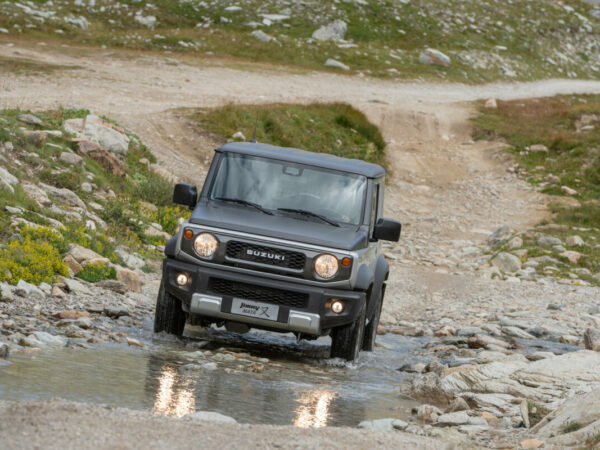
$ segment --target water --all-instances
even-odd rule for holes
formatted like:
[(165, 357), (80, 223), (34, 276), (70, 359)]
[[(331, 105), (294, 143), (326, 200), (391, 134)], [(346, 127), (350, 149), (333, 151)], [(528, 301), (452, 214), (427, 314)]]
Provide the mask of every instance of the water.
[[(418, 339), (394, 335), (379, 336), (378, 341), (384, 346), (371, 353), (363, 353), (356, 364), (351, 365), (328, 359), (329, 339), (297, 344), (292, 336), (258, 332), (242, 336), (215, 329), (209, 333), (209, 348), (216, 354), (224, 348), (249, 353), (254, 358), (269, 358), (262, 373), (244, 372), (253, 361), (246, 357), (229, 361), (208, 358), (193, 362), (201, 363), (215, 361), (219, 369), (212, 371), (181, 371), (180, 366), (190, 363), (189, 355), (194, 349), (169, 339), (153, 339), (148, 324), (142, 330), (126, 330), (147, 344), (144, 349), (116, 344), (104, 344), (91, 349), (70, 348), (44, 351), (33, 355), (13, 354), (10, 359), (13, 364), (0, 369), (0, 398), (12, 400), (45, 399), (58, 397), (81, 402), (98, 403), (150, 411), (156, 414), (179, 417), (199, 410), (216, 411), (234, 418), (241, 423), (292, 424), (300, 427), (355, 426), (361, 421), (389, 417), (405, 418), (416, 403), (401, 396), (401, 391), (410, 380), (409, 376), (394, 370), (405, 363), (419, 361), (415, 355), (421, 348), (422, 342)], [(188, 343), (201, 342), (189, 337)]]

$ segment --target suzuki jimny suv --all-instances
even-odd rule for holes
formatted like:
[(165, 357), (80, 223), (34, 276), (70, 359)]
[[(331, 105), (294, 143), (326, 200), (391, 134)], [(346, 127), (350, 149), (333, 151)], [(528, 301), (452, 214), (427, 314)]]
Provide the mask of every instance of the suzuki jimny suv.
[(255, 143), (231, 143), (217, 149), (199, 199), (196, 186), (181, 183), (175, 186), (174, 202), (194, 209), (191, 217), (166, 244), (161, 285), (156, 308), (154, 329), (181, 336), (188, 318), (195, 324), (207, 326), (215, 324), (237, 332), (247, 332), (251, 328), (294, 333), (298, 339), (314, 339), (326, 335), (332, 336), (331, 356), (353, 361), (361, 350), (373, 351), (390, 266), (382, 255), (381, 240), (398, 241), (401, 229), (400, 223), (382, 218), (385, 170), (379, 165), (322, 154)]

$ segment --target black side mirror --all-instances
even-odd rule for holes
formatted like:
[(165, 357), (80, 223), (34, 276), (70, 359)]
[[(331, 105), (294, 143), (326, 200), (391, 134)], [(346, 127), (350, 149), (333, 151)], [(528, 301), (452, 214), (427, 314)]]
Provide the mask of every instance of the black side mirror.
[(394, 220), (380, 218), (377, 222), (374, 227), (373, 238), (379, 240), (391, 241), (395, 242), (399, 241), (402, 225), (398, 222)]
[(188, 207), (189, 209), (193, 209), (196, 205), (198, 196), (197, 187), (193, 185), (185, 183), (179, 183), (175, 185), (173, 199), (173, 203)]

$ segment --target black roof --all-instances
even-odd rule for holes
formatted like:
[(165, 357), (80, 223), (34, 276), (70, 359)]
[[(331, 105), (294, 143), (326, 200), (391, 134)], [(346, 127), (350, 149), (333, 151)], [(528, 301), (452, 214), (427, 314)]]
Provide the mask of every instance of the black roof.
[(226, 144), (215, 150), (219, 152), (228, 152), (274, 159), (315, 166), (319, 167), (362, 175), (369, 178), (378, 178), (384, 176), (386, 172), (384, 168), (379, 165), (355, 159), (348, 159), (325, 153), (316, 153), (293, 148), (280, 147), (267, 144), (246, 142), (235, 142)]

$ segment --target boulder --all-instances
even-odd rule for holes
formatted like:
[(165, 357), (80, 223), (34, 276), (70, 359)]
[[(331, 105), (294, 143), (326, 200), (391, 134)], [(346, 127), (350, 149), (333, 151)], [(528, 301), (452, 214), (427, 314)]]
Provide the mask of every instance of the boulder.
[(250, 35), (255, 38), (263, 42), (268, 42), (275, 41), (275, 38), (269, 35), (261, 30), (256, 30), (252, 32), (251, 31)]
[(510, 227), (508, 225), (504, 225), (496, 230), (489, 236), (488, 235), (487, 241), (488, 245), (492, 246), (492, 247), (496, 246), (500, 243), (505, 241), (509, 237), (511, 233)]
[(577, 191), (567, 186), (561, 186), (561, 191), (565, 194), (571, 196), (577, 195), (578, 193)]
[(14, 188), (12, 187), (20, 182), (16, 177), (11, 174), (4, 168), (0, 166), (0, 188), (4, 188), (10, 192), (10, 193), (14, 193)]
[(492, 264), (503, 272), (508, 273), (514, 273), (521, 269), (521, 263), (520, 259), (516, 256), (512, 254), (505, 252), (501, 252), (492, 259)]
[(141, 258), (130, 253), (126, 247), (120, 246), (115, 249), (115, 255), (122, 259), (125, 264), (130, 268), (135, 270), (136, 269), (141, 269), (145, 265), (145, 261)]
[(459, 411), (440, 415), (437, 419), (436, 424), (442, 426), (457, 426), (462, 425), (469, 424), (470, 420), (469, 415), (464, 411)]
[(537, 240), (537, 245), (543, 247), (552, 247), (556, 245), (562, 245), (562, 241), (560, 239), (550, 236), (539, 236)]
[(66, 188), (57, 188), (53, 186), (42, 183), (39, 183), (40, 187), (48, 193), (64, 203), (70, 206), (80, 208), (86, 210), (85, 203), (72, 191)]
[(87, 30), (89, 26), (89, 22), (87, 20), (84, 16), (74, 17), (70, 16), (72, 17), (65, 17), (64, 21), (79, 28), (83, 30)]
[(233, 418), (216, 412), (208, 411), (200, 411), (183, 416), (184, 419), (195, 421), (212, 422), (216, 423), (231, 424), (235, 424), (238, 422)]
[(144, 231), (145, 235), (151, 237), (157, 237), (162, 238), (167, 240), (171, 238), (171, 235), (156, 228), (152, 226), (148, 226)]
[(466, 401), (462, 397), (458, 397), (451, 402), (447, 408), (446, 407), (445, 413), (452, 413), (462, 411), (467, 411), (471, 409)]
[(120, 317), (125, 316), (129, 316), (130, 312), (127, 308), (123, 307), (115, 306), (108, 306), (104, 308), (103, 309), (103, 313), (107, 316), (114, 319), (118, 319)]
[(142, 291), (142, 284), (140, 279), (136, 273), (128, 269), (124, 268), (120, 266), (115, 266), (116, 269), (117, 279), (125, 285), (131, 291), (141, 293)]
[(52, 201), (49, 198), (46, 192), (39, 187), (33, 184), (24, 182), (21, 186), (25, 193), (37, 203), (41, 207), (48, 207), (52, 205)]
[(513, 250), (520, 249), (523, 245), (523, 240), (521, 237), (517, 236), (515, 237), (509, 241), (508, 246), (509, 249)]
[(96, 286), (121, 294), (127, 293), (128, 289), (126, 284), (116, 280), (104, 280), (97, 283), (96, 282)]
[(598, 352), (600, 352), (600, 329), (588, 328), (584, 334), (584, 342), (586, 349)]
[(574, 247), (583, 247), (585, 244), (583, 240), (580, 236), (576, 235), (572, 236), (567, 237), (566, 241), (565, 241), (567, 246)]
[(442, 415), (442, 411), (438, 408), (432, 405), (425, 404), (421, 405), (417, 408), (417, 419), (423, 422), (428, 423), (434, 423), (437, 421), (438, 417)]
[(65, 310), (55, 314), (54, 317), (61, 319), (72, 320), (74, 320), (82, 318), (88, 318), (90, 317), (90, 313), (86, 311), (72, 310)]
[(62, 281), (66, 286), (69, 292), (76, 295), (92, 295), (92, 292), (81, 282), (73, 279), (63, 278), (62, 277)]
[(534, 144), (536, 145), (532, 145), (529, 147), (529, 151), (535, 153), (549, 153), (549, 150), (545, 145), (541, 144)]
[(401, 430), (405, 430), (409, 424), (399, 419), (391, 418), (387, 418), (385, 419), (381, 419), (369, 421), (363, 421), (359, 423), (358, 428), (376, 431), (384, 431)]
[(63, 262), (67, 264), (69, 268), (73, 273), (75, 275), (82, 271), (83, 269), (82, 265), (70, 254), (68, 254), (63, 258)]
[(108, 260), (99, 254), (93, 251), (78, 244), (73, 244), (69, 244), (69, 250), (66, 256), (70, 256), (78, 263), (83, 266), (84, 263), (90, 261), (103, 261), (108, 262)]
[(74, 165), (83, 166), (84, 162), (82, 158), (78, 155), (74, 153), (68, 152), (64, 152), (60, 154), (59, 160), (65, 163), (70, 165)]
[(334, 59), (330, 58), (326, 60), (325, 65), (327, 67), (339, 69), (347, 71), (350, 70), (350, 67)]
[(105, 169), (115, 175), (122, 177), (126, 175), (120, 163), (112, 154), (107, 151), (100, 145), (88, 140), (78, 140), (78, 152), (82, 155), (86, 156), (92, 159), (102, 166)]
[(22, 114), (17, 116), (17, 120), (21, 121), (22, 122), (34, 125), (43, 125), (43, 121), (38, 117), (32, 114), (26, 113), (27, 114)]
[(577, 264), (583, 255), (581, 253), (574, 251), (565, 251), (559, 254), (559, 256), (566, 259), (570, 262), (574, 264)]
[(126, 156), (128, 149), (130, 140), (128, 136), (109, 122), (103, 120), (99, 117), (94, 115), (89, 115), (84, 119), (69, 119), (64, 122), (63, 127), (67, 132), (73, 133), (79, 138), (88, 140), (99, 145), (107, 151), (120, 156)]
[(29, 337), (33, 336), (34, 339), (46, 346), (52, 346), (63, 347), (67, 344), (67, 340), (64, 337), (52, 335), (46, 332), (40, 331), (36, 331)]
[(156, 17), (151, 15), (147, 16), (144, 16), (140, 14), (136, 14), (134, 18), (138, 23), (144, 26), (149, 28), (153, 28), (156, 24), (157, 23), (157, 19)]
[(451, 65), (451, 60), (448, 56), (441, 52), (435, 49), (427, 48), (420, 54), (418, 59), (419, 63), (429, 65), (437, 65), (446, 67)]
[(484, 105), (484, 108), (487, 109), (497, 109), (497, 100), (494, 98), (491, 98), (487, 99)]
[(46, 141), (49, 135), (44, 131), (39, 131), (23, 130), (23, 133), (27, 140), (36, 147), (41, 147)]
[(19, 280), (16, 286), (15, 293), (16, 294), (22, 297), (34, 300), (44, 300), (45, 296), (44, 292), (36, 286), (32, 284), (28, 283), (23, 280)]
[(321, 41), (325, 41), (330, 40), (335, 41), (344, 39), (347, 31), (347, 24), (343, 21), (338, 19), (334, 21), (327, 25), (321, 27), (312, 33), (312, 38)]
[(440, 385), (440, 378), (435, 372), (429, 372), (422, 376), (417, 377), (413, 379), (409, 388), (409, 395), (415, 399), (422, 402), (433, 403), (442, 407), (446, 407), (454, 396), (447, 393)]

